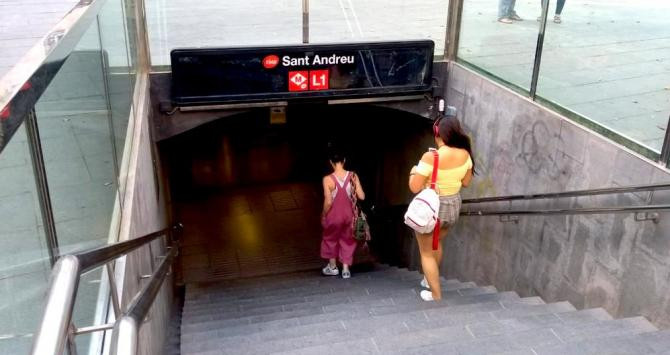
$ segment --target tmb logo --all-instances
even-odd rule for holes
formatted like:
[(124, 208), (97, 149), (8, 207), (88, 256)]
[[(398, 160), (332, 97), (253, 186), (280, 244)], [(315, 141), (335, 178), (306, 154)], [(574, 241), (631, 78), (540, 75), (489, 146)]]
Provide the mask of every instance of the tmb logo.
[(268, 55), (262, 60), (262, 64), (264, 68), (269, 69), (275, 68), (278, 65), (279, 61), (279, 57), (276, 55)]
[(289, 71), (288, 75), (289, 87), (289, 91), (293, 92), (294, 91), (304, 91), (308, 90), (308, 71)]

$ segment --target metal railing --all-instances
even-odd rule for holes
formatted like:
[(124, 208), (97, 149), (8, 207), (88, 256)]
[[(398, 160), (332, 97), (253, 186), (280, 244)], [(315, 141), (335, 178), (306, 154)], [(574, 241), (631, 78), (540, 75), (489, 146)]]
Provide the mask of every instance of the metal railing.
[[(598, 207), (580, 207), (545, 209), (514, 209), (480, 210), (462, 210), (460, 216), (500, 216), (502, 222), (516, 222), (519, 218), (512, 218), (502, 219), (506, 216), (537, 215), (567, 215), (590, 214), (629, 213), (636, 213), (635, 219), (639, 221), (650, 220), (657, 222), (659, 217), (656, 212), (663, 211), (670, 211), (670, 204), (650, 204), (653, 192), (660, 190), (670, 190), (670, 184), (665, 183), (661, 184), (635, 185), (623, 187), (614, 187), (550, 193), (515, 195), (469, 199), (463, 199), (463, 205), (484, 203), (507, 202), (535, 200), (593, 196), (600, 195), (610, 195), (627, 193), (650, 192), (646, 205), (633, 205)], [(636, 214), (644, 211), (646, 216), (640, 217)]]
[[(60, 257), (53, 268), (47, 292), (46, 304), (43, 316), (32, 347), (31, 355), (61, 355), (67, 343), (70, 354), (77, 354), (73, 338), (77, 335), (114, 329), (113, 338), (119, 344), (112, 344), (113, 355), (117, 349), (120, 354), (135, 354), (139, 328), (166, 276), (177, 251), (176, 243), (168, 247), (168, 252), (152, 275), (140, 277), (150, 279), (129, 306), (127, 311), (122, 314), (118, 296), (112, 263), (117, 259), (147, 244), (151, 255), (151, 264), (153, 269), (153, 254), (150, 243), (160, 237), (170, 237), (172, 231), (181, 225), (177, 225), (138, 238), (99, 247), (73, 254)], [(75, 328), (72, 318), (79, 281), (82, 274), (104, 264), (109, 279), (112, 303), (116, 322), (79, 328)]]
[(0, 119), (0, 153), (2, 151), (37, 102), (68, 57), (74, 50), (99, 13), (106, 0), (81, 0), (39, 41), (1, 78), (2, 88), (0, 92), (0, 109), (2, 113), (2, 119)]

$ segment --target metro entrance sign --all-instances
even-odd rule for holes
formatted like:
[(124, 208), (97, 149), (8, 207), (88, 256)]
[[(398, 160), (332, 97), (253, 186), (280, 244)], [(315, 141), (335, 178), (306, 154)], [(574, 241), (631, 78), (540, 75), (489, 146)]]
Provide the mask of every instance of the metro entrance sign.
[(428, 40), (418, 41), (304, 45), (273, 47), (208, 48), (190, 49), (176, 49), (171, 52), (172, 72), (172, 101), (178, 105), (189, 105), (242, 102), (257, 102), (278, 100), (385, 96), (427, 92), (431, 87), (434, 42)]
[(304, 91), (308, 90), (308, 75), (309, 77), (308, 71), (289, 71), (288, 76), (289, 81), (288, 86), (289, 91)]

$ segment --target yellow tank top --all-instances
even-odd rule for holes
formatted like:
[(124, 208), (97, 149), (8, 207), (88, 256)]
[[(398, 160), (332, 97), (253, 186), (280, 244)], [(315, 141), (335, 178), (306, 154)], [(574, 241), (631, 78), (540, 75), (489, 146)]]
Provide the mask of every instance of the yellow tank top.
[[(444, 196), (457, 194), (460, 190), (462, 186), (462, 180), (465, 176), (468, 170), (472, 168), (472, 161), (470, 156), (463, 165), (454, 168), (446, 169), (438, 169), (437, 179), (437, 185), (439, 189), (439, 195)], [(430, 184), (430, 178), (432, 175), (433, 168), (432, 164), (426, 163), (420, 160), (416, 170), (417, 173), (428, 178), (427, 183)], [(438, 152), (442, 158), (444, 152), (441, 148)]]

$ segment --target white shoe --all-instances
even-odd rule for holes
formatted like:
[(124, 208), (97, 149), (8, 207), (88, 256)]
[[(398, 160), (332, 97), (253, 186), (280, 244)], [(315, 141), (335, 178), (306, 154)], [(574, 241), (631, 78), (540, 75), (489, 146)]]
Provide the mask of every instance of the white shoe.
[(423, 290), (420, 293), (420, 297), (425, 301), (434, 301), (431, 291)]
[(421, 288), (422, 287), (428, 289), (430, 289), (430, 287), (425, 277), (420, 281)]
[(343, 279), (347, 279), (351, 277), (351, 274), (349, 270), (344, 270), (342, 273), (342, 277)]
[(327, 264), (322, 270), (323, 275), (328, 276), (337, 276), (339, 273), (339, 271), (337, 267), (331, 268), (330, 264)]

